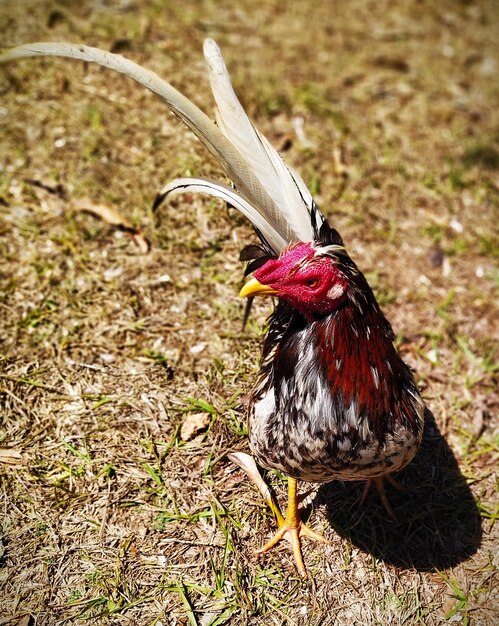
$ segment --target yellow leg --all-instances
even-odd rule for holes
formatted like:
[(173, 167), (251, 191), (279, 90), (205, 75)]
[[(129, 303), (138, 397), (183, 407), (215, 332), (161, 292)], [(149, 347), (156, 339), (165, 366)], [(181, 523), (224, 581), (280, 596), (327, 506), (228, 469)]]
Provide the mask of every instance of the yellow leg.
[(267, 552), (275, 546), (281, 539), (285, 539), (291, 544), (296, 565), (298, 571), (301, 576), (306, 576), (306, 569), (303, 560), (301, 549), (301, 537), (305, 536), (322, 542), (329, 543), (326, 539), (309, 528), (302, 522), (298, 506), (297, 485), (297, 481), (292, 478), (288, 478), (288, 507), (285, 519), (278, 508), (271, 507), (276, 517), (279, 527), (279, 529), (272, 539), (263, 546), (256, 554), (262, 554)]
[(379, 494), (383, 507), (391, 518), (395, 521), (397, 521), (397, 519), (387, 497), (385, 487), (385, 480), (398, 490), (403, 491), (404, 489), (400, 484), (396, 482), (391, 475), (387, 474), (386, 475), (373, 478), (367, 480), (361, 498), (361, 503), (362, 505), (365, 501), (372, 485), (374, 483)]

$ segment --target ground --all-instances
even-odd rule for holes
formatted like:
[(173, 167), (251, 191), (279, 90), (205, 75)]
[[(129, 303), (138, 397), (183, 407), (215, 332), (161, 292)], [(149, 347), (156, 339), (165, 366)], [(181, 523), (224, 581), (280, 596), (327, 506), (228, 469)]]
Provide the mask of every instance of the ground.
[[(497, 506), (494, 469), (497, 458), (497, 364), (497, 234), (499, 195), (499, 33), (495, 0), (304, 2), (119, 1), (7, 0), (0, 5), (3, 47), (41, 39), (80, 42), (119, 52), (156, 71), (213, 116), (213, 105), (202, 56), (202, 40), (211, 35), (220, 43), (241, 100), (257, 125), (301, 174), (367, 276), (396, 332), (399, 350), (414, 369), (428, 409), (424, 443), (414, 462), (398, 476), (406, 492), (389, 491), (397, 522), (390, 520), (374, 493), (360, 506), (361, 483), (334, 483), (318, 488), (309, 499), (310, 525), (330, 539), (331, 545), (306, 543), (304, 556), (310, 578), (300, 580), (285, 546), (260, 559), (253, 552), (274, 533), (275, 523), (260, 495), (225, 454), (247, 449), (245, 403), (258, 368), (259, 348), (271, 302), (259, 302), (243, 330), (244, 304), (237, 295), (242, 282), (241, 246), (256, 239), (247, 223), (221, 203), (198, 196), (178, 197), (153, 216), (150, 207), (157, 191), (176, 175), (202, 175), (225, 181), (221, 168), (157, 98), (134, 83), (108, 71), (69, 60), (26, 60), (0, 69), (0, 359), (0, 428), (1, 516), (0, 623), (14, 626), (69, 624), (197, 625), (244, 624), (256, 625), (497, 624)], [(141, 230), (151, 243), (147, 253), (125, 232), (80, 209), (82, 205), (112, 207)], [(285, 477), (268, 474), (279, 500), (285, 501)]]

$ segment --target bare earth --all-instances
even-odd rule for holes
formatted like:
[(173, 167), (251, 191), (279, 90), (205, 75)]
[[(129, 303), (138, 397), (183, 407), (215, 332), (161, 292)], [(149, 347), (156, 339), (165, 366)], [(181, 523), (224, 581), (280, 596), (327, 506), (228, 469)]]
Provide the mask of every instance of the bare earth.
[[(416, 460), (398, 476), (406, 491), (388, 493), (398, 519), (391, 522), (375, 493), (360, 507), (361, 483), (333, 483), (316, 489), (308, 501), (312, 527), (330, 539), (332, 545), (306, 543), (304, 556), (311, 577), (301, 581), (285, 546), (258, 560), (253, 553), (272, 533), (276, 525), (257, 491), (225, 456), (229, 450), (246, 450), (245, 399), (258, 368), (259, 347), (270, 302), (259, 302), (246, 329), (242, 330), (244, 303), (237, 297), (243, 275), (238, 250), (256, 238), (244, 220), (220, 203), (198, 196), (178, 197), (153, 218), (150, 208), (157, 191), (175, 175), (201, 175), (223, 180), (223, 174), (192, 134), (152, 95), (117, 74), (69, 60), (28, 60), (0, 68), (0, 470), (1, 474), (0, 623), (12, 626), (97, 625), (409, 625), (472, 624), (490, 626), (498, 622), (496, 458), (497, 454), (497, 263), (499, 210), (499, 19), (495, 0), (305, 2), (268, 0), (258, 2), (5, 0), (0, 5), (1, 44), (6, 47), (39, 39), (79, 42), (122, 53), (160, 74), (212, 116), (213, 106), (202, 58), (202, 40), (210, 35), (220, 43), (240, 98), (258, 126), (302, 175), (370, 281), (397, 334), (398, 347), (415, 370), (429, 410), (425, 440)], [(128, 234), (79, 209), (82, 201), (116, 209), (151, 240), (151, 250), (145, 254)], [(272, 474), (266, 476), (284, 503), (286, 480)]]

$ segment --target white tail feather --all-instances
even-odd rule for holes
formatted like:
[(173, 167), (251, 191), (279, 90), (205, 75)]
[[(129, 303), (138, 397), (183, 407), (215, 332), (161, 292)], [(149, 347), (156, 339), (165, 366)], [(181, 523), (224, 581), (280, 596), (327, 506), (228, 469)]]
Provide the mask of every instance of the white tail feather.
[(309, 213), (298, 188), (286, 165), (276, 150), (256, 129), (244, 111), (233, 89), (228, 72), (217, 44), (211, 39), (205, 39), (204, 52), (209, 68), (209, 78), (219, 115), (219, 125), (223, 133), (240, 152), (280, 211), (287, 224), (289, 231), (289, 239), (311, 240), (313, 236)]
[(255, 228), (261, 232), (274, 250), (279, 250), (284, 248), (288, 242), (274, 229), (267, 222), (255, 209), (250, 203), (233, 189), (219, 182), (206, 179), (188, 178), (179, 178), (173, 180), (164, 187), (158, 195), (158, 199), (155, 204), (159, 205), (167, 196), (172, 195), (189, 192), (198, 192), (215, 197), (220, 198), (241, 212), (247, 218), (251, 221)]
[[(219, 109), (220, 129), (195, 105), (168, 83), (152, 72), (121, 56), (95, 48), (74, 44), (41, 42), (20, 46), (0, 55), (0, 64), (27, 57), (48, 56), (61, 56), (96, 63), (131, 78), (162, 98), (174, 113), (187, 125), (218, 160), (238, 189), (239, 194), (222, 184), (198, 180), (191, 181), (190, 189), (204, 192), (225, 199), (243, 213), (278, 253), (292, 240), (313, 240), (313, 231), (310, 218), (312, 199), (302, 179), (293, 171), (288, 168), (278, 153), (254, 127), (242, 108), (232, 88), (229, 76), (219, 50), (214, 41), (208, 39), (205, 43), (205, 54), (210, 70), (210, 79), (215, 99)], [(175, 181), (169, 187), (168, 193), (174, 193)]]

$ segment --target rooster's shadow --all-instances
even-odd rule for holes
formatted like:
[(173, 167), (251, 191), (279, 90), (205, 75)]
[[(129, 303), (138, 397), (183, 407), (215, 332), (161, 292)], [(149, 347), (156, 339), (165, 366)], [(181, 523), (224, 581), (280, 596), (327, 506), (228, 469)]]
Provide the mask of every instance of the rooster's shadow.
[(477, 551), (481, 540), (481, 522), (480, 515), (469, 487), (460, 471), (455, 457), (437, 427), (430, 411), (426, 409), (424, 438), (419, 451), (412, 463), (397, 476), (397, 480), (406, 490), (400, 493), (387, 484), (387, 493), (397, 519), (392, 521), (382, 507), (375, 488), (364, 503), (360, 505), (361, 483), (341, 483), (337, 481), (321, 486), (314, 500), (314, 505), (325, 506), (328, 521), (336, 533), (350, 541), (353, 545), (385, 562), (424, 571), (447, 568), (467, 559)]

